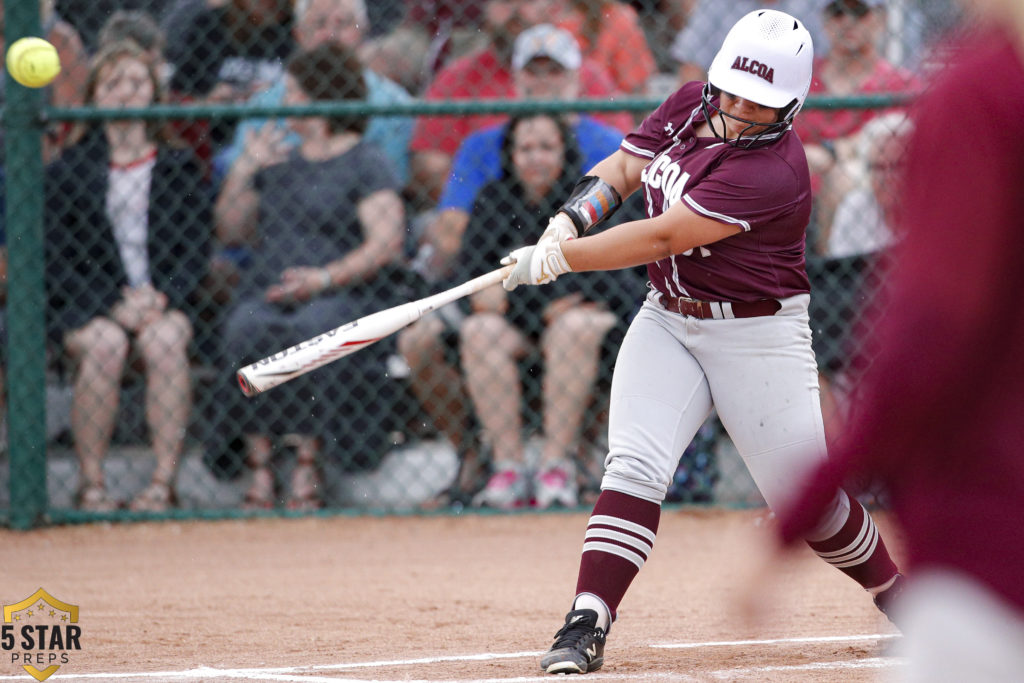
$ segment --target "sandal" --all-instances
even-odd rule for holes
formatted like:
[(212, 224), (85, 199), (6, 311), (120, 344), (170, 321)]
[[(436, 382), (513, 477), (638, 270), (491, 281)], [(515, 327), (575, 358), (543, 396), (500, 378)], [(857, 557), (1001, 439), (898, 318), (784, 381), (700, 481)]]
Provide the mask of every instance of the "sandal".
[(271, 468), (271, 461), (273, 457), (273, 444), (270, 438), (264, 435), (251, 434), (246, 436), (247, 464), (251, 473), (251, 480), (242, 505), (243, 510), (268, 510), (273, 508), (277, 503), (275, 474)]
[(269, 467), (260, 467), (252, 470), (252, 478), (250, 486), (246, 493), (242, 507), (246, 510), (268, 510), (273, 508), (276, 502), (275, 481), (273, 473)]
[(287, 504), (288, 509), (300, 511), (318, 510), (324, 506), (321, 498), (322, 486), (319, 469), (316, 462), (319, 451), (319, 443), (316, 438), (303, 435), (287, 435), (284, 442), (296, 450), (296, 462), (291, 474), (291, 484)]
[(136, 512), (151, 512), (156, 513), (165, 512), (178, 505), (176, 495), (170, 483), (162, 481), (153, 481), (133, 498), (129, 506), (130, 510)]
[(79, 491), (76, 496), (76, 500), (77, 506), (80, 510), (88, 512), (111, 512), (116, 510), (121, 506), (118, 502), (110, 497), (104, 485), (100, 484), (85, 484)]
[(292, 473), (291, 492), (287, 501), (287, 509), (300, 511), (311, 510), (318, 510), (324, 506), (320, 496), (321, 481), (316, 466), (312, 463), (297, 463)]

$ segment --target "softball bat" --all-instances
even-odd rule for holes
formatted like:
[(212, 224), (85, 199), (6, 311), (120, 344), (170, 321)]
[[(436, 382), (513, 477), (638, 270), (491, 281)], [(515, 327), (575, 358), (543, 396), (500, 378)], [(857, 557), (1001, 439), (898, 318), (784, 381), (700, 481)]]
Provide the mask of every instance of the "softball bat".
[(251, 397), (362, 349), (400, 330), (428, 313), (456, 300), (501, 282), (515, 265), (508, 265), (475, 278), (439, 293), (365, 316), (297, 344), (239, 369), (236, 374), (239, 385), (244, 394)]

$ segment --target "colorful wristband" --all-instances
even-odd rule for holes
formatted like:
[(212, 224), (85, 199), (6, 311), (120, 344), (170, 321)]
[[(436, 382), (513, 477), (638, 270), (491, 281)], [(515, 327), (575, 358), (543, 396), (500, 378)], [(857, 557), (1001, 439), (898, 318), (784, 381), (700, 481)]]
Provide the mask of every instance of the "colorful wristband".
[(581, 236), (589, 229), (610, 217), (622, 205), (622, 199), (618, 191), (607, 182), (596, 176), (584, 176), (576, 185), (568, 200), (559, 210), (567, 214), (573, 222), (579, 235)]

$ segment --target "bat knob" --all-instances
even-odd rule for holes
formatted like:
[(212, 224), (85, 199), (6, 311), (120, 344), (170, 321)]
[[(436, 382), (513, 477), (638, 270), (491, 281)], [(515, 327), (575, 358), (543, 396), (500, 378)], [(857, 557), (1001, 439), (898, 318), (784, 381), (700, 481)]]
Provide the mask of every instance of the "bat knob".
[(237, 379), (242, 392), (248, 397), (254, 396), (259, 392), (257, 388), (253, 386), (246, 376), (244, 374), (243, 370), (239, 370), (236, 374)]

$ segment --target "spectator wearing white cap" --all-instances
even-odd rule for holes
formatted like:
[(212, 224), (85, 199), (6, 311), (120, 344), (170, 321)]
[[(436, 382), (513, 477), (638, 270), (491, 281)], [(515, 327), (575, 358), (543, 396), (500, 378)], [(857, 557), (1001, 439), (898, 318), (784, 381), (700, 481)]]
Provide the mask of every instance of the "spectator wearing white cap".
[(557, 61), (567, 70), (578, 70), (582, 63), (582, 57), (577, 40), (567, 31), (546, 23), (537, 25), (523, 31), (515, 41), (513, 49), (512, 64), (514, 69), (520, 70), (527, 66), (528, 62), (534, 59), (544, 57)]
[[(525, 99), (556, 100), (574, 100), (580, 96), (580, 69), (584, 61), (578, 43), (570, 32), (546, 23), (534, 26), (523, 32), (515, 41), (512, 58), (513, 78), (517, 97)], [(571, 118), (576, 116), (572, 113), (568, 113)]]
[[(820, 11), (831, 48), (815, 60), (809, 95), (842, 96), (885, 93), (915, 93), (921, 88), (921, 81), (915, 74), (892, 63), (881, 54), (879, 47), (885, 30), (887, 9), (885, 0), (828, 0)], [(829, 232), (838, 203), (845, 194), (853, 188), (858, 154), (858, 133), (867, 122), (879, 115), (899, 111), (899, 108), (872, 109), (809, 110), (796, 122), (796, 129), (804, 143), (810, 169), (815, 200), (811, 249), (820, 254), (826, 251)]]
[[(600, 69), (585, 57), (575, 36), (569, 31), (549, 23), (541, 23), (523, 31), (514, 42), (512, 57), (513, 79), (516, 97), (526, 99), (559, 100), (572, 100), (582, 96), (594, 96), (584, 90), (583, 74), (586, 69)], [(594, 115), (606, 124), (622, 132), (630, 130), (632, 126), (632, 118), (626, 112), (609, 112)], [(568, 113), (571, 120), (576, 114)]]

